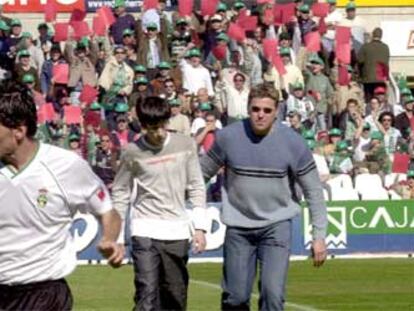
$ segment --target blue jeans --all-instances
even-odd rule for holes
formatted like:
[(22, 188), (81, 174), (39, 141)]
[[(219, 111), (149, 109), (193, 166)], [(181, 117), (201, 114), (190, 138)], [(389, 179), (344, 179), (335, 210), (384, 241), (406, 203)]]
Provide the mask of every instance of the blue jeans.
[(260, 228), (248, 229), (244, 228), (232, 227), (227, 227), (224, 248), (224, 253), (222, 306), (222, 310), (250, 310), (250, 298), (254, 281), (256, 275), (257, 263), (259, 262), (260, 273), (259, 286), (260, 295), (259, 304), (259, 310), (263, 311), (267, 310), (272, 311), (284, 309), (285, 284), (286, 283), (291, 244), (291, 219)]

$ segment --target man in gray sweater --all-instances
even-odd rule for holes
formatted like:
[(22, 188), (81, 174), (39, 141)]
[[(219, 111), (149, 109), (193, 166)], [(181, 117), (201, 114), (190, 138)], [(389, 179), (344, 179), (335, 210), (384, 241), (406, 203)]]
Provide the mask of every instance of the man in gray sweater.
[(296, 194), (294, 185), (297, 181), (301, 187), (310, 210), (313, 228), (313, 241), (312, 245), (314, 266), (320, 267), (326, 258), (325, 238), (327, 225), (327, 213), (317, 169), (310, 151), (301, 137), (291, 129), (275, 121), (278, 107), (278, 92), (271, 86), (261, 84), (251, 90), (249, 97), (249, 118), (230, 125), (218, 133), (214, 145), (201, 160), (201, 165), (204, 176), (207, 180), (214, 176), (221, 167), (225, 168), (225, 180), (223, 190), (222, 222), (227, 226), (224, 248), (224, 272), (222, 302), (222, 310), (249, 310), (251, 292), (255, 277), (257, 262), (260, 261), (260, 310), (283, 310), (285, 288), (291, 244), (291, 234), (292, 220), (300, 211), (299, 199)]
[[(204, 234), (209, 225), (205, 213), (206, 209), (205, 188), (194, 140), (184, 135), (166, 132), (171, 109), (165, 100), (157, 97), (148, 97), (137, 104), (137, 114), (145, 134), (135, 143), (129, 144), (121, 159), (121, 163), (112, 188), (113, 205), (124, 220), (130, 201), (132, 206), (129, 214), (132, 240), (132, 252), (135, 274), (135, 310), (186, 310), (188, 275), (186, 265), (188, 258), (189, 240), (192, 236), (194, 252), (202, 252), (206, 244)], [(185, 196), (187, 192), (193, 210), (191, 221), (185, 207)]]

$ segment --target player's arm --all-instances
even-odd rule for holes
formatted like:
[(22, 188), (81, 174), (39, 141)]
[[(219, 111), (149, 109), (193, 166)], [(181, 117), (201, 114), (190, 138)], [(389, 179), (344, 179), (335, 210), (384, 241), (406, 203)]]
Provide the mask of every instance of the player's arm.
[(219, 142), (220, 140), (220, 133), (217, 133), (216, 139), (211, 149), (202, 157), (200, 161), (202, 173), (205, 180), (208, 181), (214, 176), (218, 173), (219, 169), (224, 166), (225, 162), (225, 157), (224, 152), (221, 147)]
[(188, 161), (186, 161), (187, 183), (187, 189), (190, 203), (193, 207), (193, 220), (195, 231), (193, 235), (193, 249), (195, 253), (198, 253), (204, 251), (206, 246), (205, 232), (209, 229), (209, 223), (206, 216), (206, 192), (199, 161), (197, 153), (197, 148), (194, 141), (192, 145)]
[(311, 221), (313, 229), (312, 232), (313, 237), (312, 248), (312, 253), (314, 266), (319, 267), (324, 263), (327, 254), (326, 251), (325, 239), (327, 227), (327, 211), (323, 195), (323, 192), (315, 162), (314, 161), (311, 152), (305, 147), (298, 160), (295, 172), (298, 182), (303, 190), (305, 199), (310, 211)]

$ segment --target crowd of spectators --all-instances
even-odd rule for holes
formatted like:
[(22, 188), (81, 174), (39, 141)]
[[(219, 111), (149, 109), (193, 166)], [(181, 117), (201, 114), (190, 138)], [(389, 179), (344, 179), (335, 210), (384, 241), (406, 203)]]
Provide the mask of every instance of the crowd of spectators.
[[(11, 78), (31, 89), (40, 112), (43, 105), (53, 104), (54, 117), (39, 121), (37, 138), (42, 141), (70, 149), (86, 159), (110, 189), (123, 150), (128, 143), (137, 140), (142, 130), (135, 112), (136, 102), (148, 96), (159, 96), (165, 98), (171, 106), (170, 131), (193, 136), (199, 147), (200, 155), (208, 151), (214, 143), (215, 135), (221, 128), (248, 116), (248, 96), (250, 88), (261, 83), (271, 83), (281, 93), (277, 122), (283, 122), (303, 136), (314, 153), (321, 179), (325, 182), (339, 174), (354, 175), (364, 173), (387, 175), (404, 159), (409, 161), (408, 182), (396, 183), (394, 188), (405, 198), (414, 198), (414, 97), (404, 81), (400, 81), (400, 101), (389, 101), (390, 85), (388, 78), (390, 56), (388, 46), (381, 41), (382, 31), (379, 27), (368, 33), (366, 21), (357, 14), (358, 9), (352, 0), (343, 10), (336, 7), (336, 0), (327, 0), (329, 11), (323, 19), (314, 15), (312, 5), (295, 0), (294, 13), (286, 22), (275, 24), (268, 16), (274, 5), (270, 3), (255, 4), (248, 9), (243, 1), (218, 3), (215, 14), (203, 16), (196, 8), (189, 16), (180, 16), (177, 11), (165, 11), (165, 1), (160, 0), (157, 7), (138, 14), (128, 14), (124, 1), (116, 0), (113, 9), (115, 20), (104, 35), (91, 34), (80, 38), (71, 30), (66, 41), (56, 42), (53, 23), (40, 23), (35, 32), (25, 28), (21, 20), (0, 13), (0, 75), (2, 80)], [(350, 62), (344, 63), (336, 56), (337, 27), (350, 27)], [(229, 28), (238, 23), (241, 16), (257, 16), (257, 26), (244, 32), (239, 40)], [(66, 122), (65, 110), (67, 106), (80, 107), (82, 113), (78, 123)], [(220, 200), (219, 187), (224, 177), (219, 174), (209, 189), (209, 200)], [(281, 63), (277, 64), (266, 56), (266, 41), (277, 39), (277, 47), (271, 52), (278, 55)], [(55, 66), (68, 63), (68, 80), (62, 84), (56, 77)], [(317, 51), (309, 48), (308, 33), (319, 33), (321, 39)], [(97, 91), (96, 99), (91, 102), (82, 101), (85, 85)]]

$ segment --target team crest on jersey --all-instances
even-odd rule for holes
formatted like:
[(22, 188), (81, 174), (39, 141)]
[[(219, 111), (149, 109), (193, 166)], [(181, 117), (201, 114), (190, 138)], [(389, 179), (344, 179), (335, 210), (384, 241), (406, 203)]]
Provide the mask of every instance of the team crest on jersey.
[(38, 207), (43, 208), (45, 207), (48, 201), (47, 194), (48, 193), (47, 189), (41, 188), (43, 189), (39, 189), (38, 192), (39, 193), (37, 199), (37, 201)]

